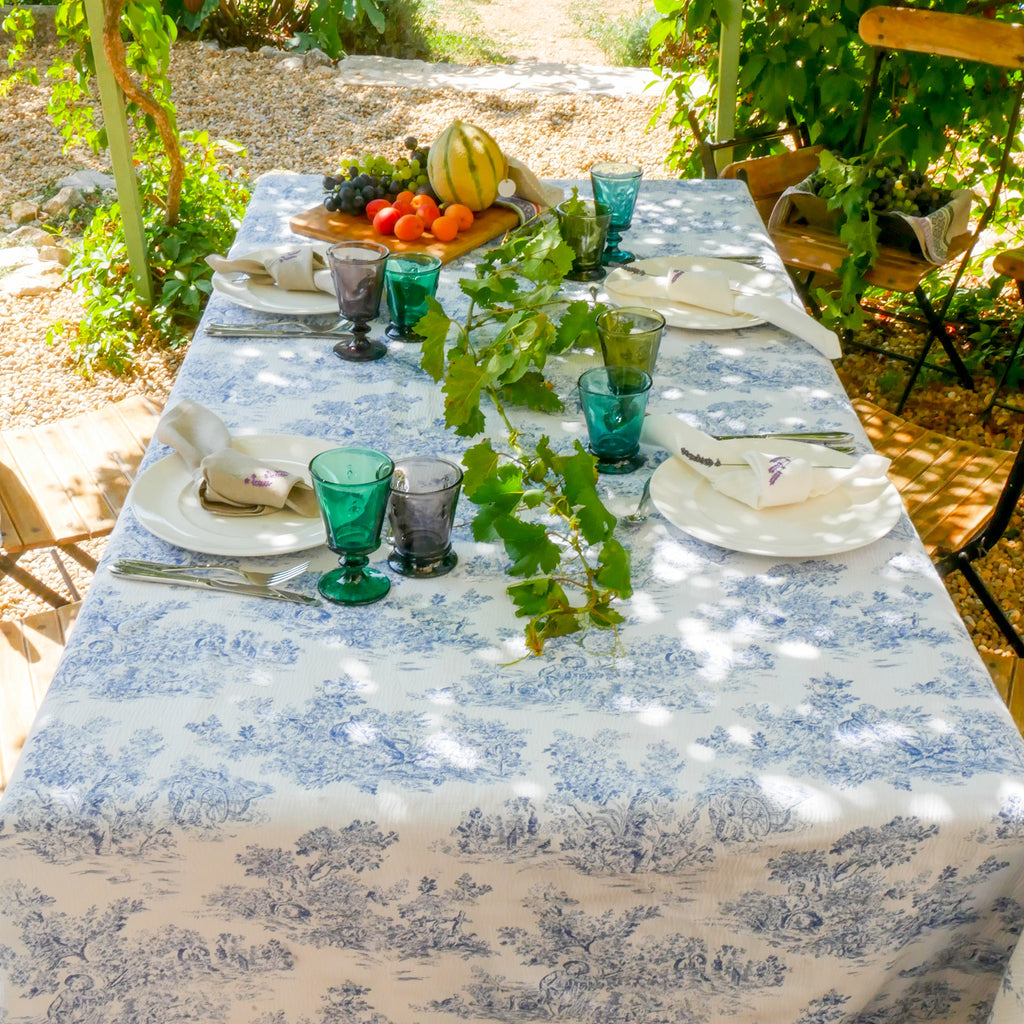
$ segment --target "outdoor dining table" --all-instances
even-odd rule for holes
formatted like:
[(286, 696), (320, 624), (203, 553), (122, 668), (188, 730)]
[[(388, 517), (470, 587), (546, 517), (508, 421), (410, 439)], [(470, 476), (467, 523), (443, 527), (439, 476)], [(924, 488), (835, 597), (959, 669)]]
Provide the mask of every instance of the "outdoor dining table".
[[(441, 1024), (475, 1022), (898, 1024), (909, 1021), (982, 1022), (1020, 1020), (1024, 971), (1010, 966), (1024, 923), (1024, 746), (905, 512), (887, 534), (852, 550), (810, 557), (752, 554), (703, 541), (657, 515), (618, 534), (631, 553), (634, 596), (622, 604), (621, 651), (609, 657), (605, 633), (551, 640), (541, 657), (527, 657), (500, 545), (473, 541), (470, 502), (461, 499), (453, 541), (459, 564), (440, 579), (392, 578), (390, 595), (368, 607), (308, 606), (117, 579), (108, 568), (120, 556), (189, 561), (193, 553), (152, 534), (128, 502), (0, 808), (0, 1021), (15, 1022), (246, 1022), (250, 1024)], [(445, 429), (440, 388), (420, 367), (420, 347), (395, 341), (380, 362), (342, 363), (326, 338), (211, 337), (200, 324), (168, 405), (189, 397), (217, 413), (232, 431), (458, 459), (471, 442)], [(666, 332), (649, 409), (721, 434), (783, 429), (848, 429), (870, 449), (831, 363), (808, 345), (765, 323), (733, 330)], [(741, 181), (644, 181), (626, 245), (638, 255), (759, 256), (789, 286)], [(241, 252), (289, 238), (288, 218), (320, 200), (319, 177), (276, 173), (259, 181), (234, 248)], [(586, 434), (574, 395), (575, 378), (601, 356), (573, 350), (545, 368), (567, 411), (524, 416), (561, 451)], [(598, 483), (616, 515), (633, 510), (645, 479), (669, 454), (648, 447), (645, 468)], [(444, 267), (438, 299), (450, 314), (466, 309), (458, 277), (472, 272), (473, 254)], [(254, 324), (268, 315), (213, 294), (204, 318)], [(337, 558), (318, 541), (309, 570), (287, 586), (310, 595)], [(268, 549), (264, 559), (226, 554), (203, 560), (279, 569), (305, 556)], [(154, 441), (141, 476), (173, 454)], [(371, 560), (386, 569), (386, 542)]]

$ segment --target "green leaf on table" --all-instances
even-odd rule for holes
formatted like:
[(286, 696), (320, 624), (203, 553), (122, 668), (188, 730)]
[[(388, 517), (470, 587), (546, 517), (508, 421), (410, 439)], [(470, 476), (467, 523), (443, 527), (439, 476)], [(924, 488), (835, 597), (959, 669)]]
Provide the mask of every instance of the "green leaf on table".
[(482, 278), (464, 278), (460, 280), (460, 287), (462, 291), (478, 304), (485, 307), (511, 303), (513, 299), (521, 289), (519, 283), (513, 276), (500, 276), (492, 274)]
[(421, 367), (436, 381), (440, 381), (444, 374), (444, 352), (445, 344), (452, 321), (445, 313), (440, 304), (432, 297), (427, 297), (428, 312), (416, 323), (416, 331), (423, 336), (421, 359)]
[(500, 390), (501, 399), (513, 405), (524, 406), (538, 411), (554, 414), (564, 410), (564, 404), (554, 389), (553, 385), (538, 371), (531, 370), (523, 374), (519, 379), (503, 385)]
[(601, 549), (597, 574), (597, 580), (601, 586), (614, 593), (621, 598), (628, 598), (633, 594), (630, 575), (631, 561), (630, 553), (613, 537), (607, 539)]
[(596, 459), (584, 450), (577, 440), (574, 455), (559, 457), (558, 470), (564, 482), (563, 491), (579, 523), (580, 531), (588, 543), (595, 544), (609, 537), (614, 529), (617, 520), (601, 502), (596, 486)]
[(556, 325), (555, 339), (549, 350), (554, 353), (561, 353), (573, 347), (588, 348), (596, 348), (599, 344), (596, 326), (596, 317), (608, 307), (602, 304), (594, 306), (583, 300), (578, 300), (569, 304)]
[(486, 373), (479, 367), (471, 354), (453, 350), (449, 358), (448, 369), (444, 385), (446, 425), (454, 428), (460, 436), (470, 436), (482, 432), (485, 426), (484, 417), (480, 409), (481, 389), (489, 382)]
[(561, 548), (548, 537), (546, 528), (542, 524), (522, 521), (511, 517), (494, 520), (494, 528), (503, 541), (506, 552), (512, 560), (512, 564), (508, 571), (513, 575), (529, 576), (539, 572), (550, 573), (559, 565), (561, 558)]
[(597, 628), (606, 630), (613, 629), (618, 625), (625, 621), (623, 616), (611, 605), (612, 596), (608, 594), (595, 601), (588, 611), (588, 618), (590, 623)]

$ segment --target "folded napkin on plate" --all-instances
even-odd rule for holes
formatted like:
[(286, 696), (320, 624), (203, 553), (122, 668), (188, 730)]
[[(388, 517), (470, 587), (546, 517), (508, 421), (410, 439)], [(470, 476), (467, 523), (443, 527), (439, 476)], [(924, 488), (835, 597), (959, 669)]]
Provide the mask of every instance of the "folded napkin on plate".
[(290, 291), (321, 291), (335, 295), (335, 289), (326, 254), (329, 247), (326, 243), (318, 244), (290, 243), (264, 249), (256, 250), (233, 257), (212, 254), (206, 257), (206, 261), (215, 271), (223, 273), (238, 272), (247, 274), (256, 283), (271, 284)]
[(268, 513), (287, 507), (302, 516), (313, 517), (319, 515), (314, 491), (301, 477), (231, 447), (231, 436), (225, 425), (214, 413), (187, 398), (164, 413), (156, 432), (158, 440), (176, 449), (191, 471), (197, 487), (205, 483), (205, 502), (237, 508), (265, 507)]
[(664, 300), (729, 315), (744, 313), (757, 317), (785, 330), (810, 344), (829, 359), (839, 358), (842, 354), (837, 337), (803, 310), (776, 296), (736, 289), (722, 271), (695, 268), (691, 270), (671, 270), (664, 275), (629, 276), (616, 284), (616, 291), (631, 298)]
[(807, 458), (772, 451), (773, 439), (749, 439), (721, 441), (690, 427), (673, 416), (666, 414), (648, 417), (643, 427), (641, 442), (667, 449), (708, 480), (717, 491), (757, 509), (796, 504), (826, 494), (840, 487), (861, 487), (885, 482), (890, 460), (875, 453), (851, 460), (851, 456), (807, 443)]

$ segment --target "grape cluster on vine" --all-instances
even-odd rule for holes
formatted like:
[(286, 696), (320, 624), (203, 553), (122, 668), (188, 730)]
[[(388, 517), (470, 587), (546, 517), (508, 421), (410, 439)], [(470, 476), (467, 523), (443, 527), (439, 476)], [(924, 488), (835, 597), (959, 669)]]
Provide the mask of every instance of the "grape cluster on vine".
[[(905, 158), (890, 158), (880, 161), (872, 160), (857, 169), (866, 194), (866, 206), (877, 214), (898, 213), (913, 216), (927, 216), (951, 201), (951, 190), (931, 184), (922, 170), (910, 170)], [(815, 194), (827, 197), (836, 194), (835, 175), (830, 176), (819, 170), (811, 177), (811, 188)]]
[(430, 185), (426, 169), (428, 151), (419, 147), (416, 137), (410, 136), (404, 141), (409, 157), (403, 156), (393, 163), (381, 156), (368, 153), (344, 162), (336, 174), (323, 176), (324, 195), (323, 204), (326, 211), (353, 214), (361, 214), (368, 203), (376, 199), (393, 197), (406, 190), (436, 197)]

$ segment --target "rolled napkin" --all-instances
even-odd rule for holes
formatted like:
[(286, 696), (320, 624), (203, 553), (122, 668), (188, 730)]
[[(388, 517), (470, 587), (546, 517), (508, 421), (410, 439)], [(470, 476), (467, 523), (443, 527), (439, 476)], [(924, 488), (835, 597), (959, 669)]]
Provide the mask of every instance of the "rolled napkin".
[(842, 352), (837, 337), (803, 310), (777, 296), (748, 291), (733, 286), (726, 275), (720, 271), (696, 268), (691, 270), (674, 269), (663, 275), (634, 275), (616, 283), (616, 291), (631, 298), (660, 300), (691, 306), (729, 315), (744, 313), (760, 318), (807, 342), (829, 359), (841, 358)]
[(316, 517), (319, 513), (314, 491), (301, 477), (231, 447), (231, 434), (218, 416), (198, 403), (185, 399), (166, 412), (157, 427), (156, 438), (176, 450), (191, 471), (197, 489), (205, 483), (204, 500), (206, 504), (223, 504), (234, 509), (253, 509), (261, 505), (269, 513), (288, 507), (303, 517)]
[(335, 295), (335, 289), (326, 254), (329, 247), (326, 243), (303, 244), (299, 243), (290, 243), (250, 252), (234, 257), (212, 254), (206, 257), (206, 263), (219, 273), (239, 272), (247, 274), (254, 282), (276, 286), (291, 291), (320, 291)]
[(673, 415), (664, 414), (646, 418), (640, 442), (665, 448), (707, 479), (717, 491), (757, 509), (797, 504), (847, 486), (861, 486), (885, 483), (890, 460), (876, 454), (865, 455), (851, 461), (851, 456), (807, 443), (807, 458), (772, 451), (773, 439), (749, 439), (720, 441), (682, 422)]

